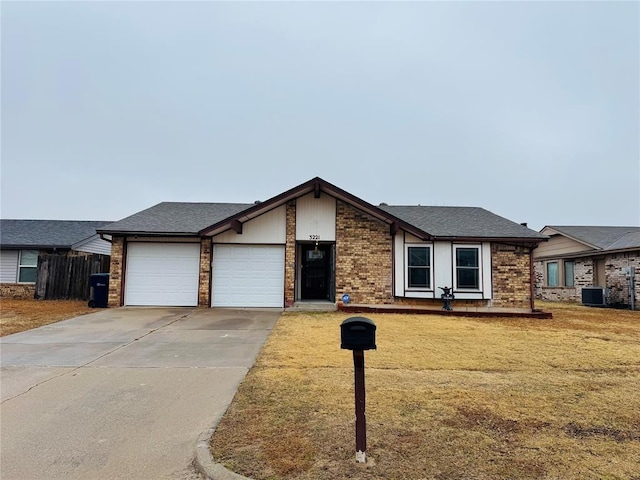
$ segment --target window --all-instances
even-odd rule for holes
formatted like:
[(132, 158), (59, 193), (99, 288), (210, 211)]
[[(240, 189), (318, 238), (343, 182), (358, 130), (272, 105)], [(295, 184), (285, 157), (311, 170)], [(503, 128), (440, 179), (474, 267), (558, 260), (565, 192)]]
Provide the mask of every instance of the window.
[(546, 265), (547, 286), (552, 287), (557, 287), (559, 283), (558, 266), (558, 262), (548, 262)]
[(456, 289), (471, 289), (480, 290), (480, 256), (478, 247), (455, 247), (456, 283)]
[(35, 283), (36, 279), (38, 251), (34, 250), (21, 250), (20, 252), (18, 270), (18, 283)]
[(572, 261), (565, 261), (564, 264), (564, 285), (567, 287), (573, 287), (574, 285), (574, 262)]
[(431, 248), (427, 246), (425, 247), (407, 247), (408, 269), (408, 288), (423, 288), (427, 289), (431, 288)]

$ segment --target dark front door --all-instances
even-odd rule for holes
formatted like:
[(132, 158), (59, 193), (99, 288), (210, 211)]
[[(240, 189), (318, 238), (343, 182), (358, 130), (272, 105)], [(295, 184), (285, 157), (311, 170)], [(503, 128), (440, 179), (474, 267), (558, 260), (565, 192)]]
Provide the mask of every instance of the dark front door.
[(329, 299), (329, 292), (331, 276), (330, 260), (331, 258), (331, 245), (302, 245), (301, 294), (301, 299), (306, 300), (316, 299), (321, 300)]

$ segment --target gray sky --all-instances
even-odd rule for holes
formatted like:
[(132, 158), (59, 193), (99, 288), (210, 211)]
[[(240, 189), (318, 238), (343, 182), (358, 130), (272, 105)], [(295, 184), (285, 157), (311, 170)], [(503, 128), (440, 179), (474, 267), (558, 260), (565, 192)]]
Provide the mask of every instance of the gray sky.
[(274, 196), (317, 175), (371, 203), (480, 206), (538, 230), (547, 224), (640, 225), (640, 4), (636, 2), (366, 2), (340, 3), (128, 2), (1, 2), (2, 77), (1, 216), (7, 218), (118, 220), (161, 201), (249, 202)]

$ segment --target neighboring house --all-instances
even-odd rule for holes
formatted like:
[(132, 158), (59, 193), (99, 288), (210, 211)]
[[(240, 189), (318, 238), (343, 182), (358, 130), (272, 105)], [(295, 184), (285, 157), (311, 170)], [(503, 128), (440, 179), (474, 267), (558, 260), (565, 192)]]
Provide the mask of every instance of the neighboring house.
[(536, 297), (546, 300), (559, 300), (582, 301), (582, 288), (589, 287), (601, 287), (607, 289), (608, 303), (630, 305), (631, 301), (626, 267), (635, 267), (635, 298), (640, 299), (640, 227), (604, 226), (546, 226), (540, 232), (550, 237), (549, 242), (539, 246), (534, 252), (536, 280)]
[(94, 253), (104, 255), (110, 255), (111, 245), (108, 241), (104, 240), (96, 233), (96, 229), (111, 223), (106, 221), (29, 220), (23, 220), (1, 219), (0, 224), (0, 291), (3, 296), (15, 296), (32, 297), (36, 280), (38, 255), (54, 253), (63, 255), (76, 254), (87, 254)]
[(440, 286), (452, 287), (455, 295), (454, 308), (482, 309), (505, 308), (531, 311), (534, 305), (532, 251), (546, 236), (480, 208), (464, 207), (375, 206), (319, 178), (315, 178), (266, 201), (251, 204), (203, 203), (161, 203), (97, 231), (112, 236), (111, 274), (109, 300), (110, 306), (141, 305), (239, 307), (288, 307), (298, 302), (313, 301), (338, 302), (347, 293), (353, 304), (397, 304), (442, 306)]

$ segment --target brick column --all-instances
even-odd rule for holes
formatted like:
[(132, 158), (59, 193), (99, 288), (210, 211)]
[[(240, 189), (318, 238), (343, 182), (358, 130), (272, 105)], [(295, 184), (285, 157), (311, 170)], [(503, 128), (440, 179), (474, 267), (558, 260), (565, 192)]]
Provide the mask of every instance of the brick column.
[(201, 238), (200, 257), (199, 282), (198, 301), (198, 307), (211, 307), (211, 266), (212, 260), (211, 256), (212, 250), (212, 241), (211, 237)]
[(118, 307), (122, 306), (123, 269), (124, 265), (125, 246), (124, 237), (119, 237), (113, 236), (112, 241), (110, 263), (110, 275), (108, 297), (108, 307)]
[(286, 235), (285, 258), (285, 307), (292, 307), (295, 301), (295, 288), (296, 254), (296, 243), (295, 239), (296, 233), (296, 209), (295, 200), (286, 204)]
[(492, 256), (493, 296), (493, 306), (512, 308), (531, 308), (531, 286), (530, 263), (531, 259), (528, 247), (493, 243), (491, 246)]
[(336, 214), (336, 301), (340, 301), (343, 294), (348, 293), (351, 297), (352, 303), (375, 304), (393, 303), (392, 268), (393, 270), (392, 247), (393, 238), (390, 233), (388, 225), (341, 201), (338, 200)]

